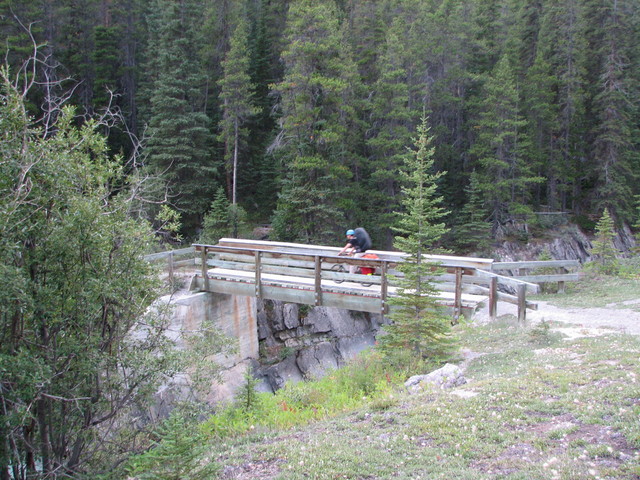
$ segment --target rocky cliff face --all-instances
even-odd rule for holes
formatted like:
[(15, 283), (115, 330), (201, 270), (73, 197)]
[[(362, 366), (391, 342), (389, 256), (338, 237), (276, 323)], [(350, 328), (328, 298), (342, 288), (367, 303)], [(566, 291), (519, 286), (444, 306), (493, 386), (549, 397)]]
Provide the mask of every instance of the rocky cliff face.
[[(593, 246), (589, 237), (577, 226), (573, 224), (563, 224), (548, 231), (544, 238), (534, 238), (525, 243), (521, 241), (513, 241), (503, 240), (494, 250), (494, 257), (499, 261), (523, 261), (538, 260), (544, 251), (548, 252), (553, 259), (562, 260), (579, 260), (582, 264), (591, 260), (591, 250)], [(618, 231), (614, 241), (615, 246), (621, 256), (625, 256), (636, 247), (636, 242), (633, 234), (626, 225)]]
[(552, 259), (563, 260), (579, 260), (582, 264), (590, 259), (590, 251), (592, 247), (591, 241), (578, 227), (571, 225), (564, 225), (555, 230), (551, 235), (541, 239), (533, 239), (525, 243), (518, 241), (504, 241), (500, 243), (494, 251), (494, 257), (500, 261), (523, 261), (538, 260), (543, 252), (548, 252)]
[(339, 367), (361, 351), (373, 345), (383, 320), (381, 316), (362, 312), (357, 312), (326, 307), (313, 307), (265, 300), (258, 301), (257, 308), (258, 338), (260, 343), (260, 363), (253, 366), (255, 373), (263, 378), (262, 390), (273, 391), (283, 387), (286, 382), (322, 376), (327, 370)]

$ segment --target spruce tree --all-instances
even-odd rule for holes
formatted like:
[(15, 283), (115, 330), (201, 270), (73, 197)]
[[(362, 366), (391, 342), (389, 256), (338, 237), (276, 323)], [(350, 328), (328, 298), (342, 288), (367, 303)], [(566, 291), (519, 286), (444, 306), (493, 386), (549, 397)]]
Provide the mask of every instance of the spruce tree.
[(410, 358), (426, 360), (432, 363), (439, 363), (448, 358), (456, 347), (451, 332), (451, 317), (445, 314), (437, 302), (438, 292), (430, 278), (436, 269), (435, 265), (423, 256), (432, 252), (437, 242), (447, 230), (441, 218), (446, 214), (441, 205), (442, 199), (437, 193), (437, 181), (444, 173), (432, 171), (434, 151), (426, 117), (418, 127), (418, 137), (415, 142), (416, 150), (407, 154), (401, 175), (403, 181), (402, 198), (403, 211), (398, 213), (397, 235), (393, 246), (408, 255), (397, 269), (404, 275), (397, 279), (399, 283), (397, 294), (390, 300), (391, 310), (389, 316), (392, 323), (385, 327), (385, 333), (379, 337), (379, 348), (392, 361)]
[(605, 208), (601, 217), (596, 225), (596, 238), (594, 239), (593, 246), (591, 253), (594, 258), (594, 264), (596, 271), (606, 274), (616, 274), (619, 270), (619, 263), (617, 259), (617, 250), (614, 245), (616, 234), (613, 220), (607, 208)]
[[(546, 176), (546, 182), (538, 187), (538, 201), (544, 201), (553, 209), (577, 208), (576, 200), (580, 197), (581, 179), (587, 176), (583, 164), (586, 157), (584, 124), (585, 102), (585, 69), (586, 47), (581, 4), (575, 0), (548, 0), (541, 16), (536, 55), (533, 64), (527, 72), (523, 89), (534, 159), (538, 174)], [(547, 190), (541, 190), (544, 185)]]
[(411, 61), (404, 56), (405, 46), (402, 40), (406, 34), (404, 23), (398, 20), (388, 30), (384, 51), (380, 56), (378, 68), (380, 75), (374, 86), (370, 110), (372, 133), (366, 144), (370, 152), (366, 167), (370, 171), (367, 176), (367, 203), (376, 214), (375, 228), (370, 231), (378, 240), (379, 247), (385, 249), (390, 248), (393, 242), (393, 233), (391, 229), (395, 222), (395, 213), (399, 206), (398, 201), (399, 194), (398, 171), (403, 161), (407, 146), (410, 145), (413, 126), (412, 114), (409, 108), (409, 89), (406, 66)]
[(233, 205), (237, 204), (237, 191), (240, 157), (247, 151), (246, 144), (248, 132), (244, 125), (251, 115), (257, 113), (257, 109), (252, 105), (252, 91), (254, 87), (251, 83), (248, 71), (249, 67), (249, 54), (247, 40), (248, 33), (246, 20), (243, 16), (235, 29), (230, 40), (230, 48), (223, 63), (223, 76), (219, 82), (221, 89), (220, 98), (222, 102), (223, 115), (220, 124), (220, 130), (219, 140), (224, 144), (227, 181), (227, 188)]
[(213, 198), (217, 184), (218, 162), (212, 155), (209, 119), (205, 112), (205, 96), (206, 80), (197, 61), (195, 46), (198, 32), (194, 31), (199, 12), (197, 2), (186, 0), (183, 5), (167, 0), (155, 0), (154, 14), (150, 19), (150, 41), (154, 44), (147, 70), (150, 81), (147, 85), (149, 137), (148, 144), (148, 162), (170, 185), (175, 203), (181, 213), (187, 236), (193, 234)]
[(231, 232), (230, 204), (228, 200), (223, 187), (219, 188), (209, 210), (204, 218), (203, 225), (203, 230), (198, 241), (202, 243), (213, 244), (217, 243), (220, 238), (228, 236)]
[(516, 81), (508, 58), (504, 55), (496, 66), (495, 71), (485, 82), (480, 117), (476, 126), (478, 137), (471, 151), (477, 158), (481, 168), (479, 172), (480, 186), (484, 193), (494, 236), (501, 233), (505, 224), (513, 220), (517, 214), (526, 212), (529, 204), (529, 187), (542, 179), (533, 175), (528, 162), (529, 141), (525, 129), (527, 122), (522, 115)]
[(637, 2), (625, 0), (613, 2), (600, 2), (592, 0), (589, 19), (593, 28), (589, 35), (593, 54), (600, 61), (594, 73), (594, 88), (591, 107), (593, 125), (592, 130), (593, 145), (591, 156), (595, 171), (595, 208), (600, 209), (606, 207), (614, 217), (626, 222), (631, 221), (633, 192), (638, 178), (637, 172), (640, 162), (638, 151), (637, 103), (639, 90), (636, 84), (637, 79), (638, 59), (634, 52), (637, 47), (637, 28), (632, 21), (640, 12)]
[(359, 137), (355, 102), (358, 79), (356, 69), (340, 23), (337, 9), (333, 0), (296, 0), (290, 4), (287, 29), (287, 45), (281, 56), (285, 65), (285, 78), (274, 87), (274, 93), (279, 94), (280, 132), (273, 146), (274, 153), (281, 163), (283, 181), (273, 222), (274, 233), (278, 239), (314, 243), (333, 242), (337, 232), (343, 229), (345, 213), (360, 207), (353, 201), (356, 184), (347, 189), (352, 173), (351, 168), (357, 160), (357, 152), (353, 145)]
[(478, 178), (478, 174), (475, 171), (471, 173), (469, 183), (465, 188), (466, 200), (461, 210), (456, 216), (456, 221), (452, 227), (451, 236), (451, 243), (464, 250), (472, 252), (476, 256), (489, 254), (491, 237), (491, 227), (487, 220), (488, 216)]

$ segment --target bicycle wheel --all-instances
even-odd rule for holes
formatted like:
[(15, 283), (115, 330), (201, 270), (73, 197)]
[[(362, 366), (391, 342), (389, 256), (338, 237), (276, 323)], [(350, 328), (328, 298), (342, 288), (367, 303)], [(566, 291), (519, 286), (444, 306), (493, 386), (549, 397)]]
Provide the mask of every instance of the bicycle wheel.
[(373, 285), (373, 281), (372, 283), (364, 282), (360, 282), (362, 286), (367, 287), (371, 287), (369, 286)]
[[(341, 264), (334, 264), (331, 268), (332, 271), (340, 273), (346, 273), (346, 271), (343, 265)], [(346, 279), (342, 278), (339, 278), (341, 279), (335, 279), (333, 280), (337, 283), (341, 283)]]

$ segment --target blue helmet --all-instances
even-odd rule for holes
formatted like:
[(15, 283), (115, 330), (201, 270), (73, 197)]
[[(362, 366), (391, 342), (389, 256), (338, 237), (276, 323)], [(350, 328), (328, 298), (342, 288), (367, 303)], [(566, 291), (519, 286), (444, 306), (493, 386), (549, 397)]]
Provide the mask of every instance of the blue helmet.
[(350, 229), (346, 231), (346, 234), (347, 236), (351, 235), (355, 235), (355, 231), (352, 229)]

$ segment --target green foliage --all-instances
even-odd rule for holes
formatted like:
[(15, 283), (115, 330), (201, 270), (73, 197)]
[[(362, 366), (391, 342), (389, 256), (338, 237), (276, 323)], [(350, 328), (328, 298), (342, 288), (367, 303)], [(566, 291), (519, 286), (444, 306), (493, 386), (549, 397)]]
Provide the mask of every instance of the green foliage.
[(237, 204), (235, 205), (230, 204), (222, 187), (220, 187), (217, 192), (209, 211), (204, 217), (203, 228), (199, 241), (203, 243), (213, 244), (217, 243), (220, 238), (227, 237), (238, 238), (238, 232), (244, 232), (247, 224), (246, 219), (246, 213), (242, 207)]
[[(166, 334), (170, 317), (161, 307), (149, 308), (160, 293), (158, 276), (143, 256), (150, 252), (153, 236), (150, 224), (129, 217), (132, 191), (111, 189), (113, 185), (129, 185), (139, 193), (141, 186), (125, 173), (118, 158), (108, 156), (106, 139), (97, 133), (103, 125), (90, 119), (76, 127), (73, 109), (64, 106), (55, 125), (55, 135), (48, 135), (32, 125), (26, 115), (22, 94), (9, 82), (4, 69), (0, 98), (0, 127), (4, 133), (0, 142), (0, 287), (0, 368), (2, 383), (0, 394), (4, 420), (0, 423), (0, 476), (11, 470), (13, 478), (67, 476), (105, 469), (122, 461), (136, 439), (120, 433), (129, 427), (133, 408), (143, 408), (160, 385), (178, 371), (185, 370), (184, 357)], [(209, 342), (206, 352), (210, 356), (222, 344)]]
[(147, 452), (133, 457), (127, 462), (126, 470), (131, 480), (182, 480), (186, 478), (193, 480), (208, 480), (215, 477), (220, 468), (214, 461), (201, 461), (208, 449), (205, 436), (195, 419), (184, 415), (179, 412), (174, 412), (153, 434), (156, 440)]
[(593, 242), (593, 246), (591, 253), (594, 258), (591, 266), (598, 272), (604, 274), (613, 275), (617, 274), (620, 268), (620, 264), (617, 258), (617, 250), (614, 244), (616, 234), (614, 226), (614, 222), (608, 210), (606, 208), (596, 225), (596, 237)]
[(182, 215), (167, 205), (162, 205), (156, 217), (156, 221), (159, 225), (158, 230), (162, 233), (171, 238), (175, 242), (179, 242), (183, 239), (179, 232), (181, 227), (180, 217)]
[(447, 237), (451, 238), (452, 242), (464, 251), (471, 251), (475, 255), (488, 255), (490, 250), (491, 231), (490, 225), (486, 220), (488, 215), (486, 211), (477, 173), (475, 171), (470, 174), (470, 180), (468, 185), (465, 189), (467, 199), (457, 217), (450, 233)]
[(186, 233), (193, 234), (212, 199), (218, 184), (217, 177), (219, 163), (211, 151), (210, 119), (204, 109), (207, 93), (204, 89), (206, 79), (196, 56), (197, 37), (196, 20), (200, 18), (200, 6), (192, 0), (179, 4), (162, 0), (155, 0), (152, 5), (152, 14), (148, 19), (150, 47), (145, 72), (145, 87), (143, 91), (147, 98), (145, 120), (149, 126), (149, 136), (146, 147), (149, 167), (170, 185), (176, 207), (183, 215), (182, 224)]
[(274, 146), (274, 153), (280, 162), (283, 179), (273, 220), (273, 233), (278, 240), (324, 243), (332, 242), (337, 231), (342, 230), (345, 199), (353, 195), (346, 189), (351, 175), (351, 168), (357, 157), (354, 144), (357, 130), (357, 100), (358, 76), (349, 45), (345, 41), (344, 29), (339, 23), (339, 13), (333, 1), (319, 2), (311, 0), (299, 0), (291, 4), (288, 15), (286, 35), (287, 47), (282, 53), (285, 70), (284, 79), (273, 86), (273, 93), (278, 95), (281, 115), (279, 140)]
[(437, 301), (438, 292), (428, 277), (433, 274), (435, 265), (423, 258), (446, 231), (444, 223), (438, 223), (445, 214), (441, 204), (441, 198), (437, 194), (437, 180), (443, 173), (432, 173), (433, 151), (426, 116), (418, 128), (418, 137), (415, 142), (417, 150), (406, 155), (404, 168), (401, 173), (404, 182), (402, 203), (405, 210), (398, 213), (399, 221), (396, 230), (400, 235), (396, 237), (395, 246), (398, 250), (407, 253), (408, 257), (397, 268), (404, 275), (399, 278), (398, 294), (390, 300), (392, 324), (385, 327), (385, 333), (379, 337), (379, 348), (389, 360), (400, 356), (405, 359), (408, 352), (416, 357), (437, 363), (447, 359), (456, 347), (450, 332), (451, 318), (444, 314)]
[(478, 138), (470, 152), (477, 157), (479, 166), (479, 185), (484, 195), (494, 236), (506, 233), (504, 226), (514, 220), (514, 215), (520, 207), (527, 204), (528, 187), (543, 180), (532, 173), (528, 160), (529, 141), (525, 132), (527, 122), (522, 114), (514, 72), (509, 57), (504, 54), (484, 84), (484, 94), (477, 126)]
[[(235, 403), (225, 408), (204, 422), (202, 427), (204, 431), (216, 438), (226, 438), (264, 429), (285, 428), (302, 425), (327, 416), (334, 416), (370, 401), (385, 403), (383, 399), (388, 397), (395, 388), (405, 379), (406, 371), (391, 366), (376, 352), (364, 352), (341, 368), (328, 373), (323, 378), (296, 383), (288, 383), (274, 394), (259, 393), (254, 397), (255, 392), (250, 393), (251, 401), (247, 402), (247, 390), (243, 388)], [(244, 385), (249, 389), (249, 381)]]
[(224, 145), (228, 188), (231, 198), (231, 202), (234, 206), (237, 202), (237, 193), (238, 175), (244, 173), (244, 169), (241, 168), (240, 161), (247, 148), (246, 143), (248, 132), (244, 125), (251, 116), (257, 114), (258, 110), (252, 105), (252, 91), (254, 87), (250, 82), (249, 69), (249, 53), (247, 39), (248, 31), (245, 17), (241, 18), (230, 39), (230, 48), (222, 65), (224, 72), (223, 76), (218, 82), (221, 89), (220, 97), (223, 104), (223, 115), (219, 126), (220, 130), (219, 139)]
[(238, 406), (246, 411), (250, 411), (259, 408), (257, 404), (259, 398), (255, 389), (259, 382), (258, 378), (255, 378), (250, 367), (245, 371), (244, 378), (244, 382), (236, 398), (236, 402)]

